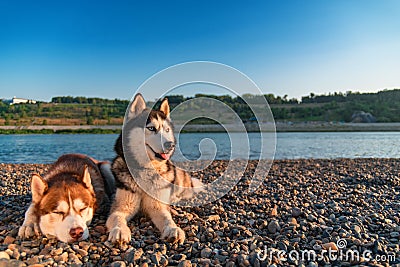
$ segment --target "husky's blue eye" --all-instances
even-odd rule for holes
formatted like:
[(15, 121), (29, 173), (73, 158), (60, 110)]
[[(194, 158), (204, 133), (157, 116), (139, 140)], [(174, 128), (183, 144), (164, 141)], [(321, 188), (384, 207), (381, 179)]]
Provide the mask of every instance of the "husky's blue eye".
[(154, 131), (152, 132), (156, 131), (156, 128), (154, 126), (148, 126), (150, 127), (145, 127), (150, 131)]

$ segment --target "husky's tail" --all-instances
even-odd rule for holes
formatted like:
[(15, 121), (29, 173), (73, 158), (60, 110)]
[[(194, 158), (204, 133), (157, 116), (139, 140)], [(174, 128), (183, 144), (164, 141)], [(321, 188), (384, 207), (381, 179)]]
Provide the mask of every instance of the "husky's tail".
[(102, 161), (104, 162), (99, 162), (98, 165), (99, 168), (102, 176), (103, 176), (105, 185), (105, 190), (106, 194), (110, 197), (114, 194), (116, 189), (115, 184), (115, 179), (113, 174), (111, 170), (111, 166), (110, 162), (106, 161)]

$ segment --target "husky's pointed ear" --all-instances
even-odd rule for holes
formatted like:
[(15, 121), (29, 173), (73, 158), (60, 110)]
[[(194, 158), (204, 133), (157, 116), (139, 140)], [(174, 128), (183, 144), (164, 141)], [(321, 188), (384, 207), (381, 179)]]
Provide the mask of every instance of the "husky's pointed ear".
[(87, 188), (92, 188), (91, 178), (88, 168), (88, 166), (85, 166), (82, 182), (84, 183)]
[(46, 181), (39, 175), (38, 174), (34, 174), (32, 177), (31, 182), (32, 202), (35, 203), (39, 203), (41, 200), (44, 194), (47, 190), (48, 186)]
[(139, 93), (135, 95), (135, 96), (129, 107), (128, 114), (128, 119), (131, 119), (137, 116), (141, 113), (146, 109), (146, 104), (143, 96)]
[(160, 106), (159, 111), (163, 112), (167, 117), (169, 117), (170, 111), (169, 102), (168, 104), (168, 99), (166, 98), (164, 98)]

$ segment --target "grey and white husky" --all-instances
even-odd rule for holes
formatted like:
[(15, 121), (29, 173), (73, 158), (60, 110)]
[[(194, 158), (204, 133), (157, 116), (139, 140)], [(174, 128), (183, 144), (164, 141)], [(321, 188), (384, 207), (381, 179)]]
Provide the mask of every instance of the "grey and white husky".
[(130, 242), (132, 233), (126, 223), (140, 211), (148, 215), (161, 233), (161, 237), (172, 243), (183, 243), (185, 239), (185, 232), (175, 224), (169, 210), (169, 204), (184, 199), (192, 198), (193, 194), (202, 190), (202, 184), (198, 179), (192, 178), (184, 171), (176, 167), (171, 163), (170, 159), (175, 149), (175, 139), (173, 131), (173, 126), (170, 119), (170, 109), (167, 99), (162, 100), (159, 110), (151, 110), (146, 108), (145, 101), (141, 94), (137, 94), (127, 110), (123, 131), (117, 140), (115, 147), (117, 155), (112, 164), (112, 171), (115, 177), (117, 190), (106, 225), (109, 232), (109, 242)]

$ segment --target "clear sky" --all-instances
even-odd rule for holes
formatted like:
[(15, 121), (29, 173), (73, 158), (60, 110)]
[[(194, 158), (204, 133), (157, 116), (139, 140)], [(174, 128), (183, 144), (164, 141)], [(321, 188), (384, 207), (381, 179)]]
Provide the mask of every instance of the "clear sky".
[(253, 79), (265, 93), (298, 98), (311, 92), (319, 94), (337, 91), (375, 91), (386, 88), (400, 88), (400, 0), (343, 0), (327, 1), (323, 0), (231, 1), (98, 1), (22, 1), (0, 1), (0, 98), (20, 97), (47, 100), (56, 95), (90, 96), (129, 99), (140, 84), (156, 72), (174, 64), (196, 60), (209, 60), (227, 64), (243, 72)]

